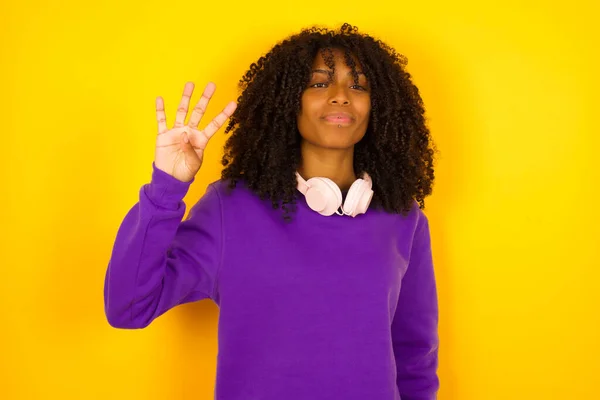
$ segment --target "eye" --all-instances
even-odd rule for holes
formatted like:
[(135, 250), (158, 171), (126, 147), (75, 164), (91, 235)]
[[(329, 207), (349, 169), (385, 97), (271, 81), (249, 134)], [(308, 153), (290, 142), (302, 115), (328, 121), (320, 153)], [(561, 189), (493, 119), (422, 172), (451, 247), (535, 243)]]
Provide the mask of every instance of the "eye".
[[(323, 82), (320, 82), (310, 85), (310, 87), (318, 87), (316, 88), (324, 87), (328, 84)], [(321, 85), (323, 86), (320, 86)]]
[(350, 87), (358, 90), (364, 91), (368, 90), (363, 86), (359, 85), (354, 85)]

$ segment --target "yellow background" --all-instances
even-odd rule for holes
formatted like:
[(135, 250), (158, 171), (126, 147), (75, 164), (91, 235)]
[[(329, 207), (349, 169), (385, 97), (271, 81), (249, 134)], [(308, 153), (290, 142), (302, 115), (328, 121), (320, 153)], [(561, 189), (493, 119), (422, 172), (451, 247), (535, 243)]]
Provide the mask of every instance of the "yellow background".
[[(112, 329), (105, 320), (103, 308), (103, 279), (116, 231), (127, 210), (137, 201), (139, 186), (149, 181), (156, 127), (154, 104), (156, 95), (164, 96), (170, 124), (186, 80), (197, 83), (193, 104), (208, 79), (218, 86), (207, 121), (237, 94), (236, 83), (248, 66), (277, 41), (307, 25), (322, 24), (331, 27), (347, 21), (384, 40), (409, 57), (409, 68), (425, 100), (431, 130), (440, 152), (434, 194), (427, 202), (440, 295), (440, 400), (586, 399), (599, 398), (593, 384), (600, 372), (600, 303), (599, 155), (598, 1), (536, 2), (505, 1), (493, 6), (481, 1), (378, 2), (247, 2), (157, 1), (52, 2), (12, 0), (0, 5), (1, 268), (0, 291), (0, 399), (212, 399), (214, 381), (218, 308), (208, 301), (176, 307), (142, 331)], [(202, 172), (186, 198), (188, 206), (202, 195), (207, 184), (219, 177), (223, 136), (222, 131), (213, 138)]]

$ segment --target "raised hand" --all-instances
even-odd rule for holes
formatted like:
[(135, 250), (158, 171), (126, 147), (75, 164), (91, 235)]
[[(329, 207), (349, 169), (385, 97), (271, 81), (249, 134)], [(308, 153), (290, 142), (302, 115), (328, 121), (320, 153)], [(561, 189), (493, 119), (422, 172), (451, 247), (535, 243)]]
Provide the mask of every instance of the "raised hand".
[(177, 110), (175, 122), (172, 128), (168, 129), (165, 113), (163, 97), (156, 97), (156, 111), (158, 126), (158, 133), (156, 141), (155, 158), (154, 162), (157, 168), (184, 182), (188, 182), (192, 180), (199, 170), (202, 164), (204, 152), (210, 139), (233, 113), (237, 106), (233, 100), (203, 129), (199, 129), (198, 126), (215, 91), (216, 87), (214, 83), (208, 83), (200, 99), (194, 108), (187, 124), (185, 122), (189, 107), (190, 100), (194, 89), (194, 83), (187, 82), (184, 88), (183, 95)]

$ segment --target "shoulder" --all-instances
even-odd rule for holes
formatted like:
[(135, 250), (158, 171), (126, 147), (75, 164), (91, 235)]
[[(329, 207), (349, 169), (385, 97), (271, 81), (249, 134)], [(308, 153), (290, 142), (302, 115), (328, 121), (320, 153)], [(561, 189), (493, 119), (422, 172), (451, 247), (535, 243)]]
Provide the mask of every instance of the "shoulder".
[(240, 212), (244, 213), (251, 209), (253, 204), (257, 202), (258, 197), (255, 197), (243, 182), (237, 182), (236, 186), (232, 188), (229, 180), (219, 179), (208, 183), (204, 192), (191, 206), (189, 214), (187, 219), (198, 222), (198, 223), (213, 219), (215, 220), (220, 219), (222, 224), (225, 219), (231, 219), (225, 217), (228, 213), (233, 217)]
[(237, 181), (234, 186), (231, 180), (227, 179), (219, 179), (209, 183), (205, 195), (209, 195), (218, 199), (221, 206), (229, 210), (233, 210), (242, 208), (249, 211), (254, 205), (261, 205), (266, 202), (259, 199), (259, 196), (250, 189), (245, 181), (241, 180)]
[(403, 224), (407, 224), (412, 227), (415, 233), (424, 228), (422, 227), (428, 226), (428, 219), (427, 215), (423, 209), (421, 209), (419, 203), (413, 199), (410, 210), (404, 215), (400, 215), (400, 220), (401, 218)]
[(227, 179), (218, 179), (208, 184), (207, 189), (207, 193), (210, 191), (214, 192), (216, 196), (218, 196), (222, 199), (226, 197), (235, 196), (241, 196), (254, 194), (248, 187), (245, 181), (237, 181), (234, 186), (231, 180)]
[(428, 217), (424, 210), (420, 208), (419, 203), (415, 200), (412, 201), (411, 208), (404, 214), (396, 214), (396, 224), (395, 229), (397, 230), (399, 239), (403, 246), (405, 246), (409, 248), (415, 245), (415, 243), (421, 241), (429, 236), (429, 224)]
[(416, 200), (414, 201), (413, 202), (413, 207), (416, 221), (416, 225), (418, 231), (420, 229), (424, 229), (428, 228), (429, 222), (428, 217), (424, 210), (420, 208), (419, 204)]
[(431, 236), (430, 232), (429, 219), (427, 215), (424, 210), (420, 208), (419, 204), (414, 200), (411, 212), (413, 215), (413, 232), (412, 239), (413, 247), (424, 249), (429, 249), (430, 247)]

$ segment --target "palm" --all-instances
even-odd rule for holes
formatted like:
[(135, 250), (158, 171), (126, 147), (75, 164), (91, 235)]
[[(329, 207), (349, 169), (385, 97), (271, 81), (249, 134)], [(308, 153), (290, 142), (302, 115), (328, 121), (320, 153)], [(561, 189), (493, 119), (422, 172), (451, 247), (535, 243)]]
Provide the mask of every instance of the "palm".
[(231, 102), (203, 129), (199, 129), (198, 125), (204, 114), (215, 89), (215, 84), (209, 83), (206, 87), (202, 96), (193, 110), (186, 126), (184, 122), (188, 112), (189, 104), (194, 87), (194, 83), (188, 82), (185, 86), (182, 98), (178, 108), (174, 125), (171, 129), (167, 128), (163, 99), (158, 97), (156, 103), (158, 126), (158, 133), (156, 141), (155, 164), (158, 168), (182, 181), (191, 181), (201, 167), (205, 150), (210, 139), (233, 113), (236, 107), (236, 102)]
[[(202, 164), (204, 151), (208, 142), (204, 135), (201, 131), (184, 126), (184, 127), (173, 128), (162, 134), (157, 135), (155, 157), (156, 165), (160, 167), (165, 166), (171, 166), (170, 170), (164, 171), (181, 180), (188, 181), (200, 168)], [(186, 144), (182, 141), (184, 133), (189, 137), (197, 137), (192, 146), (192, 151), (184, 151)]]

